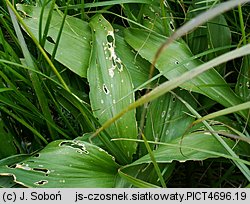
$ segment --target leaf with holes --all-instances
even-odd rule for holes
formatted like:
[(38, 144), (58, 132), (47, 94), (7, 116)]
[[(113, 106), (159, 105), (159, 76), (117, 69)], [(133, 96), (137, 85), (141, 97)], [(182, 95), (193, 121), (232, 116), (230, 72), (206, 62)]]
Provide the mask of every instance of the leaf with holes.
[(174, 18), (171, 12), (171, 9), (168, 4), (166, 0), (161, 2), (157, 0), (153, 0), (151, 4), (149, 4), (143, 5), (142, 10), (140, 11), (142, 14), (141, 24), (154, 31), (166, 36), (169, 36), (174, 32), (175, 28)]
[(243, 57), (242, 63), (236, 86), (236, 91), (243, 100), (247, 102), (248, 101), (250, 101), (250, 55), (248, 55)]
[(65, 187), (73, 187), (77, 188), (92, 187), (98, 188), (99, 187), (103, 187), (107, 188), (115, 186), (117, 172), (119, 167), (115, 162), (113, 157), (102, 149), (94, 145), (77, 140), (59, 140), (51, 143), (44, 148), (44, 149), (30, 157), (12, 165), (0, 165), (0, 176), (14, 176), (14, 182), (27, 187), (44, 187), (42, 188), (56, 187), (60, 188)]
[[(182, 138), (178, 138), (170, 142), (166, 143), (161, 143), (158, 149), (154, 151), (154, 156), (157, 162), (162, 163), (170, 163), (173, 161), (178, 161), (183, 162), (192, 160), (199, 161), (204, 160), (210, 158), (227, 157), (229, 155), (225, 149), (215, 137), (214, 137), (209, 133), (205, 133), (201, 131), (190, 133)], [(146, 163), (152, 163), (151, 159), (149, 155), (145, 155), (133, 163), (132, 162), (131, 166)], [(225, 140), (232, 149), (238, 143), (225, 138)]]
[[(226, 107), (229, 107), (238, 104), (242, 102), (230, 88), (229, 86), (221, 76), (215, 69), (211, 69), (196, 77), (191, 80), (184, 83), (181, 87), (187, 90), (197, 92), (207, 96), (215, 101), (216, 101)], [(171, 43), (167, 49), (162, 52), (160, 56), (155, 65), (158, 70), (168, 79), (172, 79), (181, 75), (186, 72), (195, 68), (202, 64), (201, 60), (193, 59), (193, 55), (185, 43), (176, 41)], [(148, 31), (140, 29), (126, 29), (125, 32), (125, 40), (143, 57), (149, 61), (152, 62), (155, 55), (160, 46), (165, 42), (167, 38), (163, 36), (148, 32)], [(246, 117), (246, 113), (243, 113), (244, 117)]]
[[(182, 137), (185, 132), (194, 120), (194, 118), (189, 114), (189, 111), (184, 104), (180, 101), (173, 95), (170, 93), (166, 93), (168, 94), (163, 95), (150, 103), (147, 109), (147, 113), (145, 130), (144, 134), (149, 141), (164, 142), (168, 142), (178, 138)], [(185, 90), (175, 90), (176, 94), (181, 97), (190, 102), (188, 103), (194, 107), (196, 106), (194, 98)], [(144, 155), (147, 151), (143, 143), (142, 148), (144, 151)], [(153, 150), (154, 145), (151, 143), (151, 147)]]
[[(85, 22), (77, 18), (71, 16), (67, 16), (57, 50), (56, 54), (55, 59), (77, 74), (82, 77), (86, 77), (90, 54), (90, 50), (91, 32), (87, 22)], [(48, 7), (45, 8), (42, 18), (43, 26), (42, 31), (39, 31), (39, 24), (41, 12), (42, 7), (36, 6), (25, 5), (17, 4), (17, 9), (25, 14), (23, 20), (28, 27), (36, 37), (39, 40), (39, 32), (43, 33), (45, 25), (47, 21), (50, 8)], [(63, 18), (63, 14), (59, 13), (59, 11), (53, 11), (52, 18), (50, 24), (46, 42), (45, 45), (45, 49), (48, 53), (52, 54), (54, 49), (57, 38)]]
[[(101, 15), (97, 15), (91, 19), (90, 24), (93, 34), (93, 45), (89, 69), (88, 70), (88, 79), (90, 87), (90, 100), (94, 115), (98, 118), (101, 124), (113, 117), (129, 105), (134, 102), (133, 88), (130, 75), (121, 60), (117, 55), (115, 49), (115, 43), (114, 30), (107, 20)], [(135, 139), (137, 136), (137, 132), (135, 115), (135, 111), (131, 111), (115, 122), (106, 131), (114, 138), (126, 138)], [(116, 142), (120, 150), (124, 155), (125, 163), (132, 161), (132, 156), (136, 150), (136, 144), (132, 144), (126, 141), (116, 141)]]

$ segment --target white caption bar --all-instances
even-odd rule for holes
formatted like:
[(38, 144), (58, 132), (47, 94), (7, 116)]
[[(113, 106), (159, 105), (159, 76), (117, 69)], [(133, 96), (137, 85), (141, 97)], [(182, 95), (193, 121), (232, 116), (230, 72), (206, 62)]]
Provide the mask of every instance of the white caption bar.
[(115, 203), (119, 202), (131, 204), (141, 202), (154, 203), (177, 203), (190, 204), (203, 202), (212, 202), (229, 204), (230, 203), (250, 203), (250, 189), (199, 189), (135, 189), (106, 189), (108, 188), (98, 189), (93, 188), (89, 189), (78, 188), (62, 189), (57, 188), (43, 189), (10, 189), (0, 189), (0, 204), (9, 203), (23, 204), (36, 203), (52, 204), (73, 203), (79, 204), (98, 203)]

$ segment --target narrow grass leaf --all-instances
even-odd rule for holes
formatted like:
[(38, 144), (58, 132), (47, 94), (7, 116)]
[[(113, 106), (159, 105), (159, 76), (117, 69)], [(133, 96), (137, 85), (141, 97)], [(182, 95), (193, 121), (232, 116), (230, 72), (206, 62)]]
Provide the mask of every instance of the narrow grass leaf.
[[(37, 74), (33, 72), (29, 72), (30, 78), (36, 94), (39, 104), (44, 115), (50, 123), (54, 124), (51, 113), (49, 107), (48, 101), (42, 88), (42, 83)], [(12, 8), (8, 7), (11, 17), (20, 45), (25, 59), (25, 63), (31, 68), (35, 70), (39, 70), (33, 60), (23, 36), (14, 13), (11, 9)], [(47, 123), (47, 126), (53, 140), (57, 137), (57, 132), (53, 129), (49, 123)]]
[(5, 125), (4, 121), (1, 118), (0, 121), (0, 154), (0, 159), (16, 154), (17, 154), (18, 150), (19, 149), (15, 146), (15, 142), (14, 137)]
[(159, 188), (159, 186), (154, 185), (144, 181), (131, 176), (122, 172), (122, 170), (121, 168), (118, 172), (120, 176), (132, 184), (133, 184), (133, 186), (140, 188)]
[[(84, 4), (84, 8), (94, 8), (104, 6), (110, 6), (119, 4), (136, 3), (146, 4), (150, 4), (152, 0), (114, 0), (110, 1), (103, 1), (99, 2), (87, 3)], [(81, 9), (83, 7), (82, 4), (75, 4), (77, 5), (72, 5), (68, 8), (73, 9)], [(64, 8), (63, 6), (62, 8)]]
[(159, 179), (162, 186), (162, 187), (166, 188), (166, 185), (164, 179), (163, 179), (161, 171), (157, 163), (153, 152), (152, 151), (150, 146), (145, 136), (144, 135), (143, 133), (142, 135), (142, 139), (143, 137), (144, 143), (145, 145), (149, 155), (150, 155), (151, 160), (154, 166), (155, 171), (158, 176)]
[(246, 102), (238, 105), (235, 105), (235, 106), (224, 109), (221, 110), (213, 113), (208, 114), (200, 118), (193, 122), (195, 123), (193, 124), (198, 123), (202, 121), (207, 120), (208, 120), (221, 116), (233, 113), (246, 109), (250, 109), (250, 102)]

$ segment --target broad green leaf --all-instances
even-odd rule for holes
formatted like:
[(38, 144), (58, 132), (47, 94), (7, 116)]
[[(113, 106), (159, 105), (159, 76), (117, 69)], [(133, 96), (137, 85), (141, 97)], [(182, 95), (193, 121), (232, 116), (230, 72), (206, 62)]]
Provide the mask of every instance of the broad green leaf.
[[(133, 88), (130, 76), (126, 68), (119, 57), (117, 55), (115, 49), (115, 41), (114, 30), (107, 20), (101, 15), (97, 15), (91, 19), (90, 24), (93, 34), (93, 42), (92, 53), (90, 61), (90, 65), (88, 71), (88, 79), (90, 87), (90, 100), (94, 115), (98, 118), (100, 123), (102, 124), (114, 116), (125, 108), (130, 104), (134, 102)], [(135, 111), (131, 111), (115, 122), (106, 130), (112, 138), (128, 138), (132, 139), (137, 137), (137, 132), (135, 115)], [(132, 161), (132, 156), (136, 150), (136, 145), (125, 141), (116, 141), (120, 152), (124, 154), (124, 158), (117, 157), (118, 160), (123, 160), (124, 163)]]
[[(227, 156), (229, 155), (225, 149), (210, 133), (199, 132), (195, 132), (184, 136), (183, 138), (178, 138), (168, 143), (160, 143), (162, 144), (158, 149), (154, 151), (154, 155), (157, 162), (162, 163), (169, 163), (176, 160), (176, 161), (183, 162), (191, 160), (204, 160), (210, 158), (214, 158), (223, 156)], [(139, 159), (130, 165), (136, 165), (144, 163), (151, 163), (150, 155), (146, 155)], [(226, 139), (225, 140), (231, 148), (236, 144), (232, 140)]]
[[(242, 102), (230, 88), (228, 84), (224, 80), (218, 73), (216, 70), (212, 69), (194, 78), (190, 81), (185, 82), (181, 87), (187, 90), (197, 92), (205, 95), (216, 101), (226, 107), (229, 107), (238, 104)], [(164, 76), (170, 80), (175, 78), (190, 70), (191, 70), (202, 64), (202, 62), (196, 59), (192, 60), (193, 55), (185, 43), (175, 41), (165, 50), (161, 54), (155, 65), (156, 67)], [(140, 55), (146, 59), (151, 62), (160, 46), (165, 42), (167, 38), (141, 29), (126, 29), (125, 32), (125, 39)]]
[[(168, 142), (172, 140), (183, 136), (184, 133), (194, 120), (194, 118), (188, 114), (189, 111), (184, 104), (177, 99), (170, 92), (160, 97), (150, 103), (147, 109), (146, 124), (144, 134), (149, 141), (162, 142)], [(184, 90), (177, 90), (176, 94), (177, 94), (189, 101), (191, 105), (195, 107), (196, 105), (191, 95)], [(144, 144), (140, 144), (141, 148), (141, 152), (143, 155), (147, 153)], [(150, 144), (151, 148), (157, 147), (157, 145)]]
[[(7, 165), (11, 165), (20, 162), (25, 159), (29, 157), (29, 155), (23, 154), (18, 154), (16, 155), (10, 156), (0, 160), (0, 166)], [(10, 188), (23, 187), (23, 186), (14, 182), (14, 180), (13, 176), (0, 176), (0, 188)]]
[[(170, 92), (164, 95), (151, 102), (148, 108), (147, 117), (146, 122), (145, 133), (144, 133), (148, 140), (159, 142), (168, 142), (172, 140), (182, 136), (194, 120), (194, 118), (189, 114), (189, 111), (184, 104), (180, 101), (173, 95)], [(196, 107), (196, 104), (193, 98), (187, 91), (183, 90), (176, 90), (176, 94), (183, 98), (190, 103), (193, 107)]]
[[(77, 18), (71, 16), (67, 16), (63, 29), (59, 44), (57, 50), (56, 54), (55, 59), (77, 74), (82, 77), (86, 77), (90, 54), (90, 47), (91, 33), (87, 22), (85, 22)], [(43, 30), (39, 31), (39, 21), (42, 7), (26, 5), (17, 4), (17, 9), (22, 12), (24, 16), (23, 20), (38, 40), (39, 32), (44, 33)], [(47, 39), (45, 45), (45, 49), (48, 53), (52, 54), (59, 31), (63, 17), (59, 11), (53, 11), (53, 13), (48, 33)], [(44, 29), (48, 16), (50, 7), (46, 7), (42, 16), (43, 28)]]
[(136, 55), (136, 54), (132, 48), (125, 42), (124, 37), (123, 37), (119, 35), (120, 33), (118, 34), (115, 35), (116, 43), (116, 51), (117, 55), (121, 60), (126, 67), (130, 74), (134, 87), (136, 88), (145, 83), (149, 78), (150, 63), (139, 55)]
[(170, 10), (170, 8), (167, 2), (168, 1), (165, 1), (153, 0), (151, 4), (144, 4), (141, 10), (142, 15), (141, 24), (152, 30), (168, 37), (174, 32), (175, 28), (173, 16)]
[[(223, 14), (219, 15), (202, 26), (199, 27), (189, 34), (187, 36), (188, 45), (194, 54), (198, 54), (205, 51), (209, 49), (213, 49), (227, 46), (231, 44), (231, 32), (229, 28), (225, 18)], [(190, 7), (187, 14), (187, 19), (191, 19), (210, 8), (215, 6), (219, 1), (214, 1), (205, 2), (201, 0), (195, 0)], [(227, 48), (210, 54), (203, 57), (203, 60), (208, 61), (230, 50)], [(226, 66), (224, 65), (220, 65), (220, 69)]]
[(102, 149), (89, 143), (76, 140), (58, 140), (51, 143), (39, 152), (21, 162), (9, 165), (0, 166), (0, 176), (14, 176), (14, 181), (27, 187), (45, 187), (43, 188), (56, 187), (60, 188), (65, 187), (73, 187), (77, 188), (90, 187), (114, 187), (117, 173), (119, 166), (115, 163), (114, 158)]
[(243, 57), (242, 63), (240, 71), (237, 82), (236, 87), (236, 91), (241, 98), (245, 101), (247, 102), (250, 101), (250, 55), (246, 55), (248, 56)]
[(13, 136), (6, 126), (5, 126), (4, 122), (0, 117), (0, 159), (13, 155), (17, 153), (17, 146), (16, 148), (14, 138)]

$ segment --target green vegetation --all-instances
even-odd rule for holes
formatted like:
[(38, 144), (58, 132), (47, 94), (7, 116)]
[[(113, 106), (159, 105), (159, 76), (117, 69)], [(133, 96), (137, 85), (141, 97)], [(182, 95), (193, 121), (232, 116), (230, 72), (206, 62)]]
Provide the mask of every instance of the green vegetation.
[(71, 0), (3, 0), (0, 4), (0, 168), (0, 187), (161, 187), (249, 187), (250, 177), (250, 50), (250, 29), (249, 24), (250, 0), (225, 1), (213, 0), (178, 1), (174, 0), (101, 0), (97, 1)]

